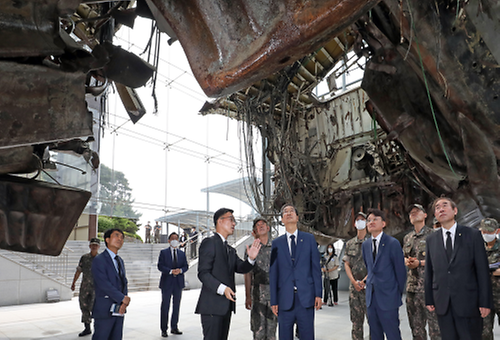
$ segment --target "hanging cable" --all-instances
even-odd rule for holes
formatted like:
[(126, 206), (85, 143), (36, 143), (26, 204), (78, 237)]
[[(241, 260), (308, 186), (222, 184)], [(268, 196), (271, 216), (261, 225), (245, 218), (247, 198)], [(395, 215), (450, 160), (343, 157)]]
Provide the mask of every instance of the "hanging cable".
[[(416, 43), (417, 47), (417, 52), (419, 57), (420, 65), (422, 73), (427, 95), (434, 123), (438, 136), (440, 143), (449, 167), (455, 177), (460, 178), (455, 172), (452, 166), (450, 159), (446, 150), (438, 124), (435, 111), (433, 105), (432, 99), (429, 88), (426, 75), (422, 57), (421, 55), (419, 42), (416, 29), (414, 20), (412, 19), (411, 26), (414, 31), (414, 39)], [(409, 0), (408, 2), (409, 13), (412, 13), (411, 5)], [(410, 16), (413, 18), (413, 15)]]

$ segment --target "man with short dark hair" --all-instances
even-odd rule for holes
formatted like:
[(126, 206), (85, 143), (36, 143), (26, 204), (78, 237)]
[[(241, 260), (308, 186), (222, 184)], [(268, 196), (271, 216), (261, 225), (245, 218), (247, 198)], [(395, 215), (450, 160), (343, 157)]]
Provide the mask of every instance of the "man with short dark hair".
[(180, 303), (182, 295), (182, 291), (185, 285), (184, 278), (184, 274), (188, 269), (188, 264), (184, 252), (178, 249), (179, 245), (178, 234), (174, 232), (169, 235), (169, 241), (170, 247), (162, 250), (159, 255), (157, 267), (162, 273), (159, 286), (162, 292), (161, 315), (160, 324), (162, 333), (162, 337), (168, 337), (168, 322), (170, 303), (171, 298), (173, 300), (172, 304), (171, 333), (179, 335), (183, 333), (178, 328), (179, 313)]
[(428, 324), (429, 330), (429, 335), (431, 340), (441, 340), (436, 314), (427, 310), (425, 305), (424, 288), (425, 262), (426, 256), (426, 240), (427, 236), (433, 233), (433, 229), (427, 227), (425, 223), (427, 215), (423, 206), (419, 204), (413, 204), (408, 208), (410, 222), (415, 228), (404, 237), (403, 248), (405, 259), (405, 264), (408, 268), (408, 279), (406, 289), (406, 304), (409, 324), (412, 331), (413, 339), (427, 339), (426, 324)]
[(71, 290), (74, 291), (76, 282), (81, 274), (83, 274), (79, 292), (79, 302), (82, 313), (82, 322), (85, 326), (84, 330), (79, 335), (80, 337), (91, 334), (90, 324), (92, 319), (91, 312), (94, 302), (94, 288), (92, 272), (92, 263), (99, 250), (100, 244), (100, 240), (97, 238), (91, 238), (89, 244), (90, 252), (81, 256), (80, 260), (75, 273), (71, 287)]
[(278, 318), (280, 340), (293, 340), (293, 325), (297, 324), (301, 340), (314, 340), (314, 309), (318, 310), (322, 304), (322, 286), (320, 256), (314, 236), (308, 233), (297, 230), (299, 219), (296, 208), (290, 204), (285, 204), (281, 210), (281, 217), (287, 233), (273, 240), (271, 253), (270, 280), (271, 305), (273, 312)]
[(221, 208), (214, 213), (214, 222), (216, 229), (216, 234), (203, 240), (200, 247), (200, 253), (198, 267), (198, 277), (202, 283), (200, 295), (195, 313), (201, 315), (201, 320), (204, 340), (225, 340), (228, 336), (232, 312), (235, 312), (235, 272), (244, 274), (252, 270), (255, 259), (259, 252), (261, 245), (258, 239), (254, 240), (252, 246), (247, 248), (248, 257), (247, 261), (241, 260), (237, 254), (235, 249), (227, 243), (227, 237), (234, 233), (236, 222), (231, 209)]
[(488, 315), (492, 307), (492, 296), (488, 262), (481, 233), (476, 229), (458, 225), (455, 221), (455, 217), (458, 211), (455, 203), (447, 197), (440, 197), (433, 202), (434, 215), (441, 224), (441, 230), (435, 232), (427, 237), (425, 276), (425, 299), (428, 310), (437, 312), (442, 339), (447, 340), (465, 339), (470, 340), (476, 340), (481, 338), (482, 330), (482, 319)]
[(386, 226), (385, 215), (381, 210), (375, 209), (368, 209), (367, 226), (372, 237), (364, 242), (362, 248), (364, 261), (367, 268), (366, 289), (366, 298), (368, 322), (370, 327), (370, 335), (372, 340), (383, 340), (385, 334), (388, 340), (401, 340), (401, 335), (399, 327), (399, 308), (402, 304), (402, 295), (404, 291), (406, 280), (406, 271), (402, 249), (399, 241), (383, 232), (383, 228)]
[(350, 281), (349, 292), (350, 319), (352, 323), (352, 340), (363, 340), (363, 328), (366, 312), (365, 281), (363, 281), (367, 274), (366, 266), (363, 260), (362, 253), (362, 243), (370, 237), (366, 230), (366, 214), (362, 212), (358, 212), (354, 218), (354, 227), (358, 234), (353, 238), (346, 242), (345, 253), (343, 259), (345, 271)]
[(92, 314), (95, 322), (93, 340), (120, 340), (123, 336), (123, 330), (124, 316), (126, 309), (130, 302), (130, 297), (127, 296), (128, 290), (124, 262), (117, 254), (119, 249), (123, 246), (124, 240), (124, 235), (122, 230), (118, 229), (110, 229), (105, 232), (104, 237), (106, 248), (103, 252), (95, 257), (92, 266), (92, 273), (94, 278), (95, 298)]

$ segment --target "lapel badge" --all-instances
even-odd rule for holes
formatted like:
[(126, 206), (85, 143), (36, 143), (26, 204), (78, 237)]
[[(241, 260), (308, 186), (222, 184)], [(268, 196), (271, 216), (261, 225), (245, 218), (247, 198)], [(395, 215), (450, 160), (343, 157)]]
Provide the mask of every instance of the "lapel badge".
[(426, 256), (425, 250), (423, 253), (422, 251), (422, 255), (425, 256)]

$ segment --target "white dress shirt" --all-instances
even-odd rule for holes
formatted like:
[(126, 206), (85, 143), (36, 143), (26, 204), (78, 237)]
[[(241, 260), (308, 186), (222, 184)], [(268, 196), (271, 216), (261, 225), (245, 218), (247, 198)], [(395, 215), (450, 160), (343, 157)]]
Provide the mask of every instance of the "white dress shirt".
[[(225, 284), (221, 283), (220, 284), (217, 290), (217, 294), (222, 295), (224, 295), (225, 288), (227, 287)], [(253, 265), (254, 265), (255, 261), (255, 260), (256, 259), (252, 260), (249, 258), (247, 258), (247, 261)], [(220, 233), (215, 233), (221, 237), (223, 243), (227, 241)]]
[(457, 223), (455, 222), (452, 227), (448, 230), (443, 227), (441, 229), (443, 237), (443, 241), (446, 249), (446, 247), (447, 233), (449, 231), (451, 234), (452, 247), (454, 248), (455, 236), (457, 227)]
[(375, 237), (372, 236), (372, 254), (373, 252), (373, 240), (376, 240), (375, 245), (376, 243), (376, 253), (377, 255), (379, 251), (381, 238), (383, 234), (383, 231), (381, 232)]
[(296, 246), (298, 243), (298, 229), (296, 229), (294, 233), (289, 233), (287, 230), (286, 233), (287, 241), (290, 254), (291, 255), (292, 255), (291, 248), (291, 237), (289, 237), (293, 235), (295, 236), (295, 240)]

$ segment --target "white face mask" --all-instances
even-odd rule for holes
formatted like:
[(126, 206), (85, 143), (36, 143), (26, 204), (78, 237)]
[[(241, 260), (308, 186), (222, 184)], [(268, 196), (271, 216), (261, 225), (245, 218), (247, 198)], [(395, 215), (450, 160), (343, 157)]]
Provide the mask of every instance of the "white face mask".
[(355, 223), (356, 228), (357, 230), (361, 230), (365, 229), (366, 225), (366, 221), (364, 220), (357, 220)]
[(177, 248), (179, 244), (179, 241), (177, 240), (174, 240), (170, 241), (170, 246), (174, 248)]
[(492, 242), (494, 239), (495, 241), (496, 235), (494, 234), (482, 234), (482, 236), (485, 242), (488, 243)]
[(333, 249), (332, 248), (328, 248), (328, 251), (327, 249), (328, 253), (332, 253), (333, 251)]

